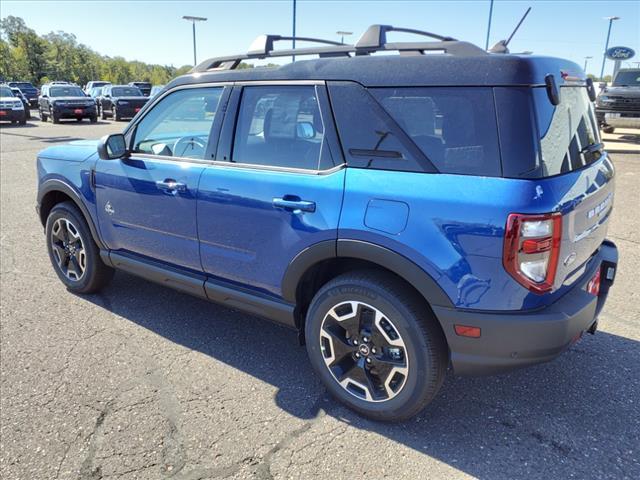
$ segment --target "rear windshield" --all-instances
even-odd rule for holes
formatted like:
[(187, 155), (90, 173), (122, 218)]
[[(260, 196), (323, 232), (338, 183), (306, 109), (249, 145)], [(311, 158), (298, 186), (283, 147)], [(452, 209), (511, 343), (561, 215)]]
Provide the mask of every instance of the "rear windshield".
[(50, 93), (48, 94), (52, 97), (84, 97), (85, 95), (83, 91), (79, 87), (75, 86), (56, 86), (50, 88)]
[(141, 91), (136, 87), (113, 87), (111, 92), (113, 97), (130, 96), (142, 96)]
[(596, 124), (592, 104), (588, 97), (587, 89), (579, 86), (565, 86), (560, 88), (560, 105), (554, 106), (550, 103), (545, 87), (532, 89), (534, 97), (540, 146), (540, 157), (541, 167), (538, 171), (540, 177), (547, 177), (569, 172), (583, 167), (599, 159), (601, 153), (596, 149), (592, 148), (601, 142)]

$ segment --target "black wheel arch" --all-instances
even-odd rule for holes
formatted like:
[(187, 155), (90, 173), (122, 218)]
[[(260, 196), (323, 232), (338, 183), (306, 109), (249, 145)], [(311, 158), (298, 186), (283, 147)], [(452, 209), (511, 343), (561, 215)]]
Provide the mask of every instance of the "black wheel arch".
[(298, 254), (290, 264), (283, 277), (282, 286), (282, 295), (284, 300), (297, 305), (298, 315), (298, 321), (304, 316), (304, 306), (305, 300), (301, 301), (305, 294), (316, 289), (320, 285), (314, 285), (313, 277), (319, 275), (324, 279), (332, 277), (343, 272), (344, 268), (365, 268), (378, 267), (393, 273), (413, 287), (426, 301), (430, 305), (449, 307), (454, 306), (451, 300), (432, 277), (412, 261), (402, 255), (382, 246), (366, 241), (347, 239), (322, 241), (309, 247)]
[(42, 225), (45, 226), (50, 212), (56, 204), (66, 201), (71, 201), (77, 206), (86, 221), (93, 239), (98, 247), (102, 250), (106, 248), (99, 236), (98, 231), (94, 223), (89, 211), (81, 199), (79, 194), (70, 186), (66, 183), (57, 179), (51, 179), (44, 182), (40, 187), (38, 191), (37, 201), (39, 217)]

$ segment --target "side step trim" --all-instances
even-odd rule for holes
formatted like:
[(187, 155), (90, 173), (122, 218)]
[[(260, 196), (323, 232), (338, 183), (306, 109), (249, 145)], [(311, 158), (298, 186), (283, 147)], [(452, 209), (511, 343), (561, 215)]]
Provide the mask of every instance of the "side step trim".
[(207, 299), (204, 289), (204, 283), (207, 278), (203, 275), (191, 274), (183, 273), (165, 266), (146, 261), (135, 259), (130, 256), (112, 252), (110, 252), (110, 257), (113, 267), (144, 278), (153, 282), (202, 298)]
[(261, 316), (290, 327), (296, 328), (296, 324), (294, 314), (294, 305), (286, 303), (260, 296), (208, 279), (204, 285), (207, 297), (212, 301), (256, 315)]
[(296, 328), (296, 324), (294, 315), (295, 305), (272, 299), (243, 290), (233, 285), (213, 280), (204, 274), (183, 271), (158, 263), (119, 253), (102, 251), (101, 256), (106, 263), (107, 252), (109, 263), (115, 268), (182, 292), (251, 314), (266, 318), (275, 322), (289, 327)]

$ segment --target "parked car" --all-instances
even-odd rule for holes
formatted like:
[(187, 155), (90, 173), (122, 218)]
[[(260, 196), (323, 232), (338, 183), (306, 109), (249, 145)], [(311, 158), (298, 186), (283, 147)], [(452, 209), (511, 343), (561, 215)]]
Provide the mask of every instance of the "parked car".
[[(49, 147), (38, 155), (38, 209), (54, 271), (70, 291), (81, 294), (100, 291), (119, 269), (200, 297), (268, 318), (297, 330), (317, 374), (334, 396), (364, 416), (385, 420), (407, 419), (421, 410), (436, 394), (450, 365), (454, 374), (485, 375), (552, 360), (589, 332), (593, 334), (617, 270), (617, 248), (606, 236), (614, 198), (614, 167), (601, 143), (593, 110), (594, 87), (577, 64), (558, 58), (490, 52), (469, 43), (438, 36), (441, 41), (386, 43), (386, 33), (399, 29), (374, 24), (354, 46), (322, 41), (321, 46), (294, 51), (298, 58), (315, 54), (325, 57), (267, 69), (236, 69), (243, 59), (291, 56), (293, 50), (272, 50), (279, 36), (261, 36), (247, 54), (210, 59), (167, 85), (166, 93), (151, 100), (121, 134), (110, 134), (94, 144)], [(178, 309), (167, 314), (180, 322)], [(379, 51), (403, 55), (371, 55)]]
[(116, 122), (126, 118), (133, 118), (141, 109), (149, 99), (143, 95), (141, 91), (136, 87), (125, 85), (108, 85), (103, 88), (103, 92), (99, 98), (101, 115), (101, 119), (107, 119), (110, 115)]
[(89, 95), (92, 89), (98, 87), (103, 87), (103, 86), (111, 84), (111, 82), (103, 81), (90, 81), (85, 85), (84, 92), (88, 95)]
[(0, 85), (0, 121), (6, 121), (16, 124), (26, 125), (26, 118), (25, 108), (20, 98), (16, 97), (8, 85)]
[(99, 117), (101, 113), (100, 110), (100, 104), (99, 100), (102, 94), (103, 86), (98, 86), (100, 87), (92, 87), (87, 94), (87, 95), (93, 99), (96, 105), (96, 112)]
[(12, 86), (11, 91), (15, 97), (20, 99), (22, 103), (25, 110), (25, 114), (27, 120), (31, 118), (30, 109), (30, 105), (29, 101), (26, 96), (22, 93), (20, 89)]
[(8, 86), (14, 88), (19, 88), (23, 94), (27, 97), (31, 108), (36, 108), (38, 104), (38, 100), (39, 92), (37, 88), (33, 84), (29, 82), (19, 81), (11, 81), (13, 82), (8, 82)]
[(87, 118), (93, 123), (97, 122), (96, 106), (94, 100), (86, 96), (82, 90), (76, 85), (65, 83), (57, 82), (42, 86), (41, 93), (39, 100), (39, 114), (42, 121), (46, 121), (50, 117), (53, 123), (58, 123), (62, 119), (75, 119), (78, 121)]
[(613, 133), (616, 127), (640, 128), (640, 68), (630, 68), (626, 69), (620, 69), (616, 74), (611, 86), (603, 88), (596, 101), (596, 112), (598, 123), (602, 128), (605, 133)]
[(165, 85), (153, 85), (151, 89), (149, 95), (150, 98), (154, 97), (164, 89)]
[(144, 96), (149, 96), (152, 88), (152, 84), (148, 82), (131, 82), (127, 85), (136, 87), (140, 89)]

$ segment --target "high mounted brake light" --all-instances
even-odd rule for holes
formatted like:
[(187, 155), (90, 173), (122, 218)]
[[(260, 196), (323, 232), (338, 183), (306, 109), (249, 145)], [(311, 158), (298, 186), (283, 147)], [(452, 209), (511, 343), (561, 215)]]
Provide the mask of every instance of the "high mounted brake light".
[(509, 214), (506, 225), (503, 254), (503, 264), (505, 269), (514, 279), (534, 293), (542, 294), (552, 290), (557, 269), (562, 230), (562, 217), (560, 213), (554, 213), (538, 215), (518, 214)]

